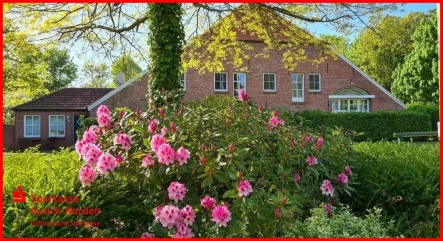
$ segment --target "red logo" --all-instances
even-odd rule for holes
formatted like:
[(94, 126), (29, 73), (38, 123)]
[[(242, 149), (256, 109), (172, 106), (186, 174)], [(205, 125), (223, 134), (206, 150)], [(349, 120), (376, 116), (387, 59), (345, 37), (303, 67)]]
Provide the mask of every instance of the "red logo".
[(13, 202), (18, 203), (22, 203), (26, 202), (26, 192), (22, 190), (21, 186), (17, 186), (17, 187), (16, 191), (12, 192), (12, 194)]

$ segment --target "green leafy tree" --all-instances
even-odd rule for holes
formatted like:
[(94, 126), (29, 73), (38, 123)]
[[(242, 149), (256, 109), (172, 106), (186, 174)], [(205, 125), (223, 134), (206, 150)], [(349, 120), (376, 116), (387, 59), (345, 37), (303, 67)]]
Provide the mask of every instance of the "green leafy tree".
[(333, 46), (338, 52), (344, 55), (346, 55), (349, 47), (349, 42), (347, 38), (342, 36), (336, 35), (322, 34), (318, 37), (320, 37), (320, 39), (325, 41), (329, 44)]
[(181, 4), (149, 4), (147, 16), (150, 23), (149, 27), (150, 31), (150, 37), (147, 44), (150, 46), (150, 54), (149, 52), (150, 63), (148, 67), (149, 71), (150, 79), (148, 83), (148, 99), (151, 104), (158, 102), (157, 97), (162, 89), (169, 90), (177, 90), (182, 88), (180, 80), (180, 74), (182, 66), (181, 61), (181, 55), (183, 51), (184, 38), (185, 36), (183, 26), (181, 22), (182, 11)]
[(51, 92), (68, 86), (71, 82), (77, 78), (77, 67), (70, 57), (68, 51), (65, 49), (60, 49), (52, 48), (45, 51), (44, 54), (44, 58), (48, 65), (48, 70), (50, 74), (50, 83), (45, 83), (44, 87)]
[(107, 65), (102, 63), (97, 64), (90, 62), (92, 61), (88, 61), (84, 63), (82, 71), (83, 73), (83, 77), (85, 78), (85, 82), (83, 86), (83, 87), (90, 88), (104, 88), (108, 87), (108, 81), (110, 77), (109, 74), (109, 70)]
[(380, 20), (372, 19), (373, 25), (373, 29), (365, 29), (361, 31), (356, 39), (351, 45), (346, 55), (353, 62), (369, 75), (375, 79), (380, 84), (388, 90), (391, 90), (393, 80), (392, 73), (400, 63), (403, 63), (407, 54), (411, 52), (412, 48), (412, 42), (411, 37), (424, 14), (420, 13), (411, 13), (404, 17), (386, 16)]
[(140, 66), (131, 58), (131, 56), (125, 54), (120, 57), (115, 61), (111, 67), (111, 76), (114, 81), (110, 84), (112, 85), (116, 85), (115, 79), (117, 75), (117, 74), (122, 73), (124, 74), (124, 81), (127, 81), (134, 78), (138, 78), (142, 70)]
[(407, 103), (431, 103), (435, 104), (439, 103), (439, 84), (438, 61), (438, 48), (437, 17), (434, 11), (421, 21), (419, 26), (414, 33), (412, 37), (413, 45), (412, 43), (413, 49), (406, 57), (406, 61), (398, 66), (393, 74), (394, 82), (392, 90), (394, 95), (395, 95), (403, 101)]

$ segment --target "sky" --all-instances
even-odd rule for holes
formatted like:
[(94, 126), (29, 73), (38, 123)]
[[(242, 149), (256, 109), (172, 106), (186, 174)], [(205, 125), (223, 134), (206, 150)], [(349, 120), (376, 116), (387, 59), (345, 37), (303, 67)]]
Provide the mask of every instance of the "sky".
[[(404, 16), (411, 12), (427, 12), (432, 9), (437, 9), (437, 4), (435, 3), (431, 4), (411, 3), (400, 5), (398, 10), (391, 15)], [(86, 60), (91, 60), (94, 62), (99, 63), (104, 60), (99, 56), (93, 53), (81, 54), (75, 54), (75, 52), (81, 52), (75, 50), (79, 50), (82, 46), (74, 46), (72, 53), (74, 63), (78, 66), (80, 70)], [(319, 23), (311, 24), (307, 26), (308, 30), (312, 33), (317, 36), (321, 34), (337, 34), (330, 26)], [(75, 87), (79, 87), (87, 80), (80, 78), (71, 84)], [(350, 42), (357, 36), (358, 32), (357, 31), (347, 36), (347, 37)], [(139, 64), (142, 69), (148, 64), (144, 62)], [(110, 66), (112, 64), (108, 59), (106, 63)], [(80, 77), (82, 72), (79, 72)]]

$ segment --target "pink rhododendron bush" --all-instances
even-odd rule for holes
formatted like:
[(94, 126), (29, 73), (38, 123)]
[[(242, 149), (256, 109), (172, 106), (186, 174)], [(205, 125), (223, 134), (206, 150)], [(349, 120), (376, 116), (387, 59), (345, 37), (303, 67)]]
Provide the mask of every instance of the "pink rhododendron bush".
[[(76, 150), (84, 164), (79, 171), (79, 180), (86, 190), (91, 190), (89, 196), (104, 197), (113, 196), (118, 204), (109, 199), (101, 204), (105, 216), (107, 206), (117, 208), (121, 211), (104, 226), (109, 229), (107, 235), (118, 236), (119, 229), (131, 231), (134, 237), (270, 237), (283, 236), (286, 228), (296, 220), (306, 217), (310, 209), (320, 207), (329, 215), (333, 207), (340, 203), (340, 199), (352, 193), (352, 185), (356, 177), (352, 170), (351, 140), (339, 130), (328, 131), (323, 129), (311, 132), (304, 130), (302, 126), (288, 126), (277, 111), (267, 110), (248, 101), (248, 96), (242, 92), (239, 99), (210, 97), (201, 102), (193, 102), (181, 105), (166, 105), (143, 112), (125, 109), (111, 111), (105, 106), (100, 106), (97, 112), (97, 125), (88, 127), (76, 145)], [(115, 195), (122, 188), (127, 190), (126, 194)]]

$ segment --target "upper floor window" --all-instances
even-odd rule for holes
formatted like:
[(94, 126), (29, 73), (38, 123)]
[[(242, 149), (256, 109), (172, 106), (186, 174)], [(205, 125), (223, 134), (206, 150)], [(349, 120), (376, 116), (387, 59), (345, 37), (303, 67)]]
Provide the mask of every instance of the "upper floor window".
[(309, 92), (320, 92), (321, 90), (321, 75), (319, 74), (309, 74)]
[(64, 137), (65, 135), (65, 116), (61, 115), (50, 115), (49, 118), (49, 136), (52, 137)]
[(24, 137), (40, 137), (40, 116), (38, 115), (25, 115), (24, 118)]
[(300, 73), (295, 73), (291, 75), (292, 85), (292, 102), (304, 102), (304, 74)]
[(263, 76), (263, 91), (268, 92), (275, 92), (276, 90), (276, 74), (274, 73), (264, 73)]
[(214, 73), (214, 91), (228, 91), (227, 74), (225, 73)]
[(246, 91), (246, 73), (234, 73), (233, 76), (233, 96), (236, 97), (238, 96), (238, 92), (241, 88), (242, 89)]

